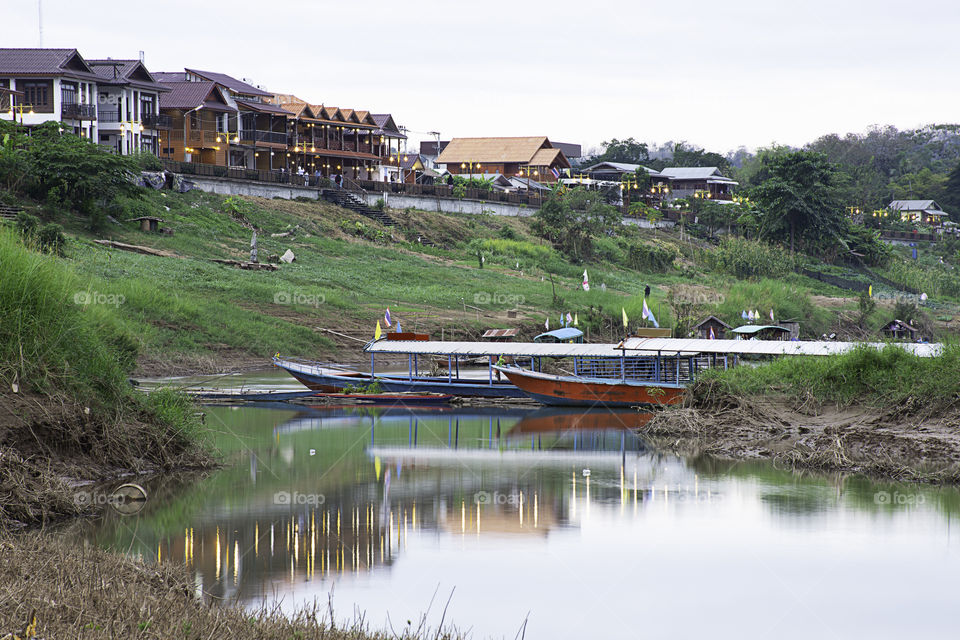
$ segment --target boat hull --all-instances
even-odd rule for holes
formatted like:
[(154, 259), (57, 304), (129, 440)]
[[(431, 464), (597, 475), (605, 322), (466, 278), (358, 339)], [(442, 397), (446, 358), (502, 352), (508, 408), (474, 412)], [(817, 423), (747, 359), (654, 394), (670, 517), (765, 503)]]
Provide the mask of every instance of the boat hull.
[(404, 379), (399, 377), (377, 376), (355, 372), (333, 372), (329, 369), (311, 365), (274, 358), (274, 364), (285, 370), (309, 389), (326, 392), (336, 392), (349, 386), (368, 385), (376, 382), (382, 391), (392, 393), (411, 392), (448, 394), (461, 397), (507, 398), (525, 398), (526, 394), (512, 383), (505, 381), (495, 381), (491, 384), (483, 381), (469, 382), (436, 378), (422, 378)]
[(682, 386), (634, 381), (612, 380), (566, 376), (555, 376), (522, 370), (517, 368), (497, 368), (513, 383), (530, 397), (543, 404), (552, 406), (607, 407), (656, 406), (677, 404), (682, 401), (684, 390)]

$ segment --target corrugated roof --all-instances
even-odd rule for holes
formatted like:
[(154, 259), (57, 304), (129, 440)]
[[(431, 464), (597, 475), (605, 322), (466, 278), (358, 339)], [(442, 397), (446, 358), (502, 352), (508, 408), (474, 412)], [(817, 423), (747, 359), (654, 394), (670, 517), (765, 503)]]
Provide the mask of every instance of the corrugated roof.
[(763, 330), (773, 329), (786, 332), (790, 330), (777, 325), (743, 325), (731, 330), (735, 333), (742, 334), (749, 334), (756, 333)]
[[(721, 340), (662, 338), (629, 338), (619, 345), (609, 344), (451, 342), (433, 341), (394, 341), (382, 340), (367, 344), (365, 351), (371, 353), (450, 355), (473, 357), (482, 356), (585, 357), (614, 357), (659, 354), (663, 355), (709, 353), (736, 355), (803, 355), (820, 356), (841, 354), (863, 345), (881, 349), (889, 343), (862, 343), (806, 341)], [(934, 357), (942, 351), (942, 344), (892, 343), (894, 347), (902, 348), (920, 357)]]
[(444, 164), (457, 164), (466, 162), (479, 163), (528, 163), (541, 148), (550, 144), (546, 136), (539, 137), (453, 138), (437, 158), (437, 163)]
[(704, 180), (708, 178), (723, 177), (717, 167), (668, 167), (659, 172), (664, 176), (673, 179), (685, 180), (696, 179), (700, 179)]
[(892, 200), (886, 208), (897, 211), (924, 211), (930, 209), (939, 210), (940, 208), (934, 200)]
[(515, 328), (510, 328), (508, 329), (492, 329), (486, 330), (482, 336), (484, 338), (511, 337), (517, 336), (519, 329)]
[(580, 338), (584, 335), (582, 331), (576, 328), (570, 327), (564, 327), (553, 330), (544, 332), (536, 336), (533, 340), (537, 341), (545, 337), (552, 337), (560, 340), (564, 340)]
[(620, 357), (623, 353), (612, 344), (524, 343), (458, 342), (427, 341), (423, 342), (407, 341), (392, 341), (382, 340), (366, 345), (365, 351), (371, 353), (450, 355), (473, 357), (480, 356), (525, 356), (548, 357)]
[(223, 73), (203, 71), (187, 67), (186, 71), (193, 74), (215, 82), (225, 87), (229, 90), (241, 94), (265, 97), (272, 97), (272, 93), (265, 91), (231, 76)]
[[(752, 354), (757, 355), (798, 355), (821, 356), (841, 354), (861, 346), (866, 346), (881, 349), (889, 343), (867, 343), (812, 341), (744, 340), (679, 339), (673, 338), (630, 338), (621, 343), (627, 354), (659, 352), (664, 354), (677, 352), (690, 353), (710, 353), (736, 355)], [(904, 349), (920, 357), (930, 357), (938, 355), (942, 348), (940, 344), (894, 343), (893, 346)]]

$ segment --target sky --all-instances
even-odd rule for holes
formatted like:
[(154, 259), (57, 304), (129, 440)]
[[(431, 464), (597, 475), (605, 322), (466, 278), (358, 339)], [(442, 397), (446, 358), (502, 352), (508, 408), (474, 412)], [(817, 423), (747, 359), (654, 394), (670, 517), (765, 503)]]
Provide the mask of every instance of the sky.
[(142, 49), (150, 71), (174, 71), (189, 67), (251, 79), (271, 91), (295, 94), (313, 103), (393, 114), (398, 124), (408, 127), (412, 140), (463, 136), (540, 136), (596, 148), (604, 139), (633, 137), (646, 142), (684, 141), (722, 153), (742, 146), (753, 149), (774, 143), (799, 146), (827, 133), (861, 132), (876, 124), (901, 128), (960, 121), (960, 85), (955, 81), (960, 49), (960, 4), (953, 0), (807, 0), (803, 2), (772, 0), (579, 1), (470, 3), (430, 0), (416, 2), (283, 0), (278, 2), (170, 0), (154, 3), (91, 0), (81, 6), (67, 0), (0, 0), (4, 47), (39, 47), (38, 4), (42, 4), (42, 46), (77, 48), (84, 57), (135, 58)]

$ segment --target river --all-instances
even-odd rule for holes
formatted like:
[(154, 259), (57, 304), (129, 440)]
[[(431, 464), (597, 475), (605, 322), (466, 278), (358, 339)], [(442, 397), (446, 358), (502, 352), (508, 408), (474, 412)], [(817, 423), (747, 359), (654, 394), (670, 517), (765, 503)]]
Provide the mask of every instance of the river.
[[(275, 405), (205, 406), (207, 426), (229, 465), (206, 477), (146, 482), (148, 498), (141, 511), (127, 516), (110, 509), (83, 530), (90, 542), (156, 560), (187, 564), (200, 594), (252, 606), (265, 602), (289, 611), (315, 601), (341, 621), (361, 616), (374, 628), (401, 630), (406, 626), (452, 624), (474, 638), (616, 638), (709, 637), (846, 638), (954, 637), (960, 543), (951, 523), (960, 509), (958, 490), (874, 482), (854, 477), (794, 473), (768, 464), (679, 458), (652, 450), (631, 429), (647, 419), (641, 413), (471, 407), (428, 409)], [(221, 386), (282, 386), (286, 381), (265, 375), (231, 379)]]

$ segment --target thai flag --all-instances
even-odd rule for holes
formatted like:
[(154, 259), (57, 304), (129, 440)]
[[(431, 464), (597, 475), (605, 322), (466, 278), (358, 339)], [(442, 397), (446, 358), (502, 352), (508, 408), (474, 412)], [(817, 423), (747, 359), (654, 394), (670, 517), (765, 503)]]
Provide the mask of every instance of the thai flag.
[(709, 332), (709, 339), (712, 340), (716, 339), (715, 336), (714, 328), (711, 325)]
[(387, 307), (384, 318), (386, 326), (391, 328), (391, 317), (389, 309)]
[(559, 179), (561, 174), (560, 173), (554, 166), (553, 168), (552, 166), (551, 171), (555, 178)]

